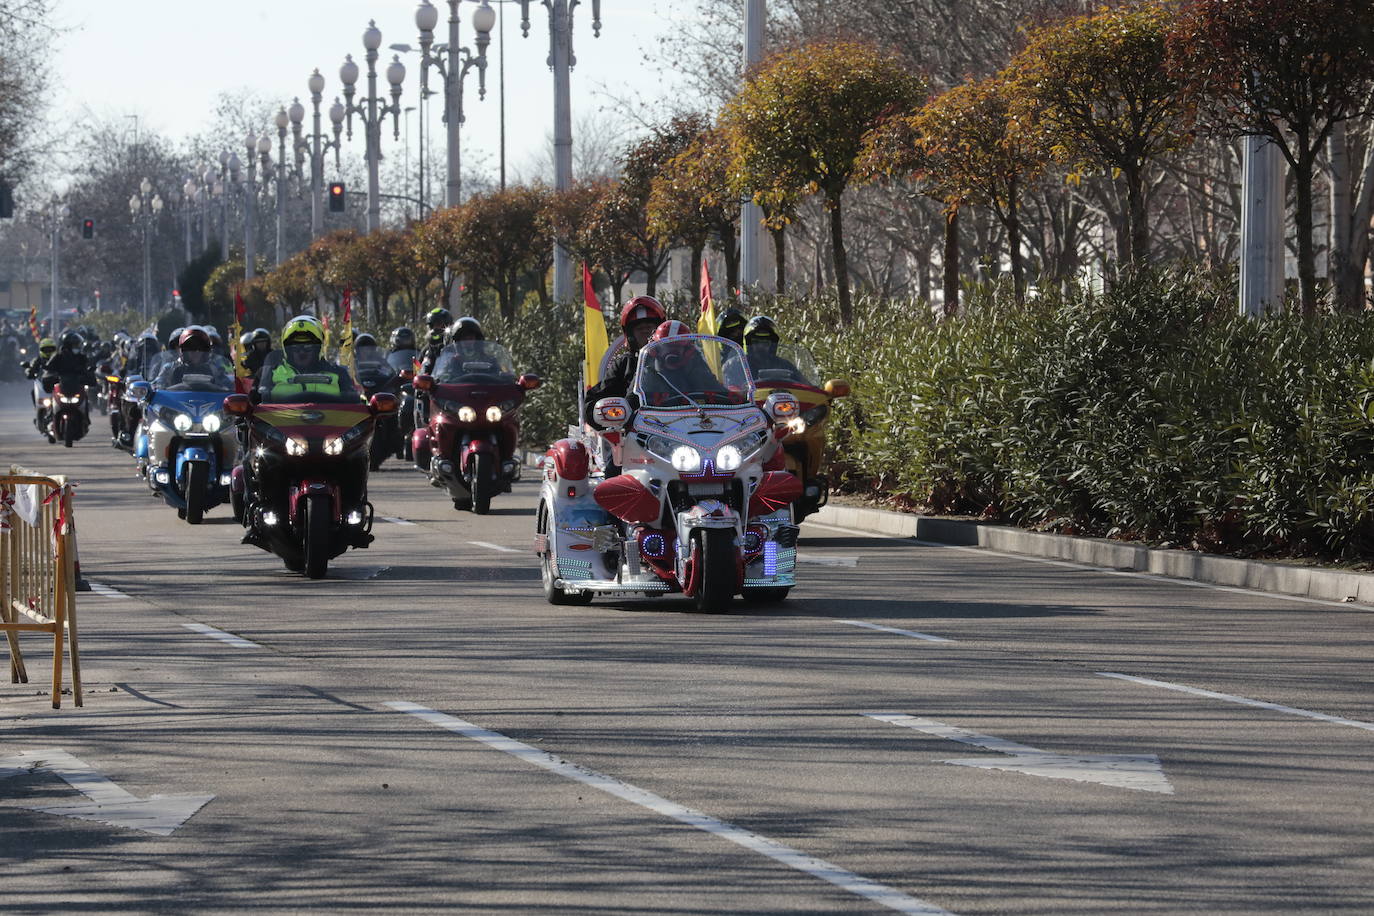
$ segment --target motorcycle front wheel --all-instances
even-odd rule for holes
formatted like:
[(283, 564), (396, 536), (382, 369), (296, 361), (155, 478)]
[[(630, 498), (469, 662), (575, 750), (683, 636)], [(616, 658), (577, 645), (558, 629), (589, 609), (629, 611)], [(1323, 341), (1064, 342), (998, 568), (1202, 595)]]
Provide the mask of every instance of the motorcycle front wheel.
[(304, 569), (306, 576), (312, 579), (320, 579), (326, 575), (332, 539), (331, 530), (333, 521), (332, 500), (327, 494), (311, 494), (308, 499), (305, 509), (306, 519), (305, 524)]
[(61, 421), (63, 432), (62, 437), (64, 446), (68, 448), (73, 447), (74, 437), (73, 421), (69, 418), (63, 418)]
[(198, 525), (202, 522), (204, 514), (204, 502), (208, 479), (208, 466), (198, 461), (188, 462), (185, 487), (185, 498), (186, 504), (185, 519), (189, 524)]
[(698, 610), (704, 612), (722, 612), (727, 610), (736, 588), (738, 575), (737, 568), (738, 549), (735, 545), (733, 529), (720, 529), (708, 528), (700, 531), (696, 549), (697, 574), (698, 582), (694, 598)]
[(476, 452), (472, 459), (472, 476), (471, 481), (472, 509), (475, 514), (484, 515), (489, 513), (491, 501), (495, 485), (493, 470), (493, 456), (485, 452)]

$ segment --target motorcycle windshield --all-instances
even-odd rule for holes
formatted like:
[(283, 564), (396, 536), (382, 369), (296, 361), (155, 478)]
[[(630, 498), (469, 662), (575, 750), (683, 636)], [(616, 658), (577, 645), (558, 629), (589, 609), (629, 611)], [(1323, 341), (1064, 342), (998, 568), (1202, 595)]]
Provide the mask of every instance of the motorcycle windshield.
[(263, 423), (276, 429), (284, 435), (308, 439), (325, 439), (339, 435), (355, 426), (372, 420), (372, 415), (366, 404), (358, 403), (346, 404), (330, 403), (305, 403), (301, 404), (263, 404), (256, 407), (253, 412), (254, 421)]
[(224, 357), (218, 354), (199, 351), (188, 351), (185, 355), (164, 361), (153, 382), (154, 388), (171, 391), (216, 392), (230, 393), (234, 392), (234, 376), (231, 363)]
[(412, 371), (416, 369), (415, 362), (419, 351), (412, 349), (401, 349), (393, 351), (387, 355), (386, 361), (395, 371), (399, 372), (408, 369)]
[(749, 404), (753, 398), (753, 383), (743, 351), (733, 342), (713, 336), (697, 335), (682, 335), (651, 342), (641, 350), (635, 382), (635, 391), (643, 407), (686, 408), (705, 408)]
[(462, 341), (445, 347), (439, 355), (433, 373), (435, 380), (441, 384), (511, 384), (515, 382), (515, 370), (513, 360), (504, 346), (493, 341)]
[(752, 374), (759, 388), (797, 386), (817, 388), (819, 375), (814, 358), (807, 349), (799, 344), (760, 340), (756, 340), (748, 345), (747, 357)]
[(366, 385), (378, 386), (385, 383), (396, 375), (397, 371), (376, 347), (366, 347), (360, 349), (355, 355), (356, 378)]

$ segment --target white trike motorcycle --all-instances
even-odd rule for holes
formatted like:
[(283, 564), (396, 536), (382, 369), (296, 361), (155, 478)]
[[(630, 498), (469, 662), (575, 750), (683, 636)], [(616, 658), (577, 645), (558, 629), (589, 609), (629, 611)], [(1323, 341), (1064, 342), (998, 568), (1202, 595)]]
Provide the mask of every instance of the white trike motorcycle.
[(589, 411), (600, 432), (577, 430), (551, 447), (544, 461), (535, 546), (547, 600), (555, 604), (585, 604), (595, 595), (655, 595), (681, 591), (703, 611), (725, 610), (735, 595), (762, 602), (781, 601), (793, 586), (798, 529), (792, 520), (791, 505), (801, 494), (801, 482), (783, 469), (778, 441), (800, 409), (795, 398), (784, 392), (772, 394), (761, 409), (754, 401), (754, 384), (743, 351), (730, 341), (702, 335), (679, 335), (649, 342), (641, 351), (635, 380), (628, 398), (602, 398)]

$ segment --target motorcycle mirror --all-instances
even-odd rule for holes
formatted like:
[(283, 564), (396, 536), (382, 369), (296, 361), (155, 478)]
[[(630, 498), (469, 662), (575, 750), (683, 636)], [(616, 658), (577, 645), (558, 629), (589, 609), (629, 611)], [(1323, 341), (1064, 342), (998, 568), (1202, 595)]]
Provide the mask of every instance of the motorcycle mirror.
[(624, 398), (611, 397), (598, 400), (593, 409), (594, 416), (599, 426), (605, 431), (617, 431), (622, 430), (628, 420), (630, 411), (628, 402)]
[(151, 396), (152, 389), (150, 384), (145, 381), (137, 381), (130, 384), (128, 388), (128, 396), (133, 399), (140, 402), (146, 402)]
[(824, 383), (823, 389), (827, 395), (833, 398), (848, 397), (852, 391), (848, 381), (840, 379), (830, 379)]
[(414, 377), (413, 385), (415, 389), (423, 391), (430, 391), (434, 386), (434, 380), (432, 376), (427, 374), (422, 374)]
[(382, 415), (395, 413), (398, 408), (398, 403), (397, 398), (393, 394), (385, 392), (380, 392), (372, 396), (368, 403), (369, 407), (373, 414), (378, 415)]
[(227, 413), (239, 416), (247, 416), (251, 411), (251, 402), (248, 396), (243, 394), (233, 394), (225, 398), (223, 402), (223, 408)]
[(780, 391), (776, 391), (769, 395), (764, 405), (765, 412), (776, 422), (785, 423), (800, 414), (800, 404), (791, 393)]
[(538, 375), (531, 373), (521, 374), (517, 382), (521, 388), (530, 391), (535, 390), (542, 386), (542, 380)]

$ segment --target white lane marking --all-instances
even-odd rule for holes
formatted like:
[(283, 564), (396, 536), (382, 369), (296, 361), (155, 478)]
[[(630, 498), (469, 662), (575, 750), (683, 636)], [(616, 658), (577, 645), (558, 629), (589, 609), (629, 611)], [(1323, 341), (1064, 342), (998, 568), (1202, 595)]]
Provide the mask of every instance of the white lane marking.
[(232, 646), (243, 648), (262, 648), (257, 644), (230, 633), (225, 632), (201, 623), (182, 623), (183, 627), (218, 640)]
[(104, 597), (128, 600), (129, 596), (111, 587), (88, 579), (87, 583), (90, 587), (92, 593)]
[(10, 778), (28, 773), (51, 772), (79, 791), (89, 801), (80, 803), (42, 806), (19, 805), (27, 810), (88, 820), (168, 836), (215, 796), (211, 795), (154, 795), (142, 800), (121, 787), (86, 763), (59, 749), (45, 749), (0, 759), (0, 779)]
[(471, 545), (476, 546), (495, 551), (507, 553), (521, 553), (522, 551), (513, 548), (482, 541), (469, 541)]
[(916, 730), (944, 739), (979, 747), (1009, 756), (989, 758), (960, 758), (940, 761), (947, 764), (987, 769), (997, 769), (1050, 778), (1095, 783), (1119, 788), (1172, 795), (1175, 791), (1164, 774), (1158, 756), (1153, 754), (1059, 754), (1045, 751), (992, 736), (983, 735), (956, 726), (898, 713), (864, 713), (868, 718)]
[(678, 804), (614, 778), (566, 761), (546, 752), (457, 718), (406, 701), (388, 701), (386, 706), (479, 742), (529, 763), (725, 839), (837, 886), (846, 891), (902, 913), (948, 916), (947, 911), (775, 841)]
[(815, 554), (797, 553), (796, 562), (806, 564), (833, 567), (844, 567), (855, 568), (860, 558), (855, 556), (835, 556)]
[(398, 517), (378, 517), (383, 521), (398, 525), (407, 526), (417, 526), (417, 523)]
[(1374, 723), (1348, 719), (1303, 709), (1197, 688), (1147, 678), (1108, 672), (1097, 672), (1101, 676), (1224, 701), (1317, 720), (1333, 724), (1342, 725), (1374, 732)]
[(902, 629), (855, 620), (835, 620), (838, 623), (880, 631), (932, 642), (953, 642), (953, 640), (915, 631)]
[(802, 524), (872, 539), (891, 540), (922, 546), (994, 556), (1093, 573), (1140, 579), (1167, 584), (1234, 593), (1252, 597), (1274, 599), (1346, 609), (1369, 610), (1369, 605), (1363, 605), (1227, 586), (1136, 571), (1116, 569), (996, 550), (989, 548), (947, 544), (906, 537), (879, 534), (808, 521)]

